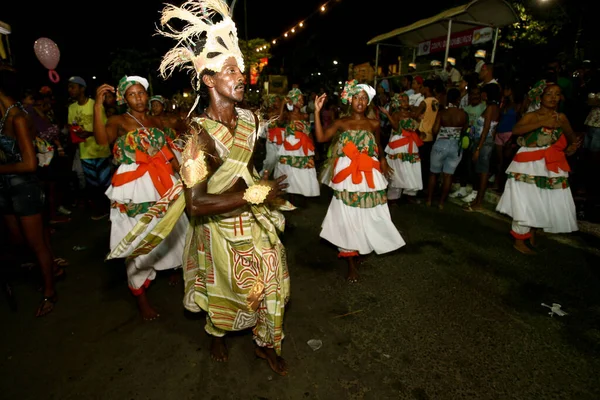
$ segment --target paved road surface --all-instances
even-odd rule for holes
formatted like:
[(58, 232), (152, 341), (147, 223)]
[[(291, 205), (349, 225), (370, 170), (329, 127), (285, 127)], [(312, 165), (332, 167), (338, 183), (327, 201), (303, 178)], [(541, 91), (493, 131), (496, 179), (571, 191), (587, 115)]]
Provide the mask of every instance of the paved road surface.
[[(540, 255), (530, 258), (514, 251), (508, 233), (509, 223), (493, 213), (466, 213), (450, 203), (444, 211), (406, 204), (391, 206), (393, 218), (408, 244), (397, 253), (367, 257), (362, 268), (362, 282), (352, 286), (344, 282), (344, 262), (336, 258), (336, 249), (319, 239), (319, 228), (330, 198), (325, 194), (290, 216), (297, 228), (285, 234), (292, 280), (292, 299), (287, 310), (283, 354), (290, 366), (289, 377), (280, 377), (271, 372), (265, 362), (254, 357), (250, 332), (229, 336), (230, 362), (221, 365), (210, 360), (207, 350), (209, 339), (203, 331), (203, 316), (184, 312), (181, 303), (182, 286), (168, 286), (168, 274), (161, 274), (148, 293), (161, 314), (160, 320), (147, 323), (139, 318), (135, 303), (126, 286), (125, 273), (121, 261), (103, 262), (108, 246), (109, 221), (91, 221), (84, 210), (79, 210), (70, 226), (61, 227), (53, 238), (57, 254), (70, 260), (67, 279), (58, 285), (60, 300), (52, 314), (40, 320), (33, 317), (40, 295), (36, 290), (33, 273), (20, 270), (13, 276), (19, 309), (13, 313), (1, 299), (0, 398), (5, 399), (351, 399), (567, 399), (600, 399), (600, 239), (584, 234), (542, 236)], [(568, 316), (551, 318), (541, 303), (561, 303)], [(321, 339), (323, 347), (315, 352), (306, 343), (311, 339)], [(87, 250), (74, 252), (73, 245), (88, 246)]]

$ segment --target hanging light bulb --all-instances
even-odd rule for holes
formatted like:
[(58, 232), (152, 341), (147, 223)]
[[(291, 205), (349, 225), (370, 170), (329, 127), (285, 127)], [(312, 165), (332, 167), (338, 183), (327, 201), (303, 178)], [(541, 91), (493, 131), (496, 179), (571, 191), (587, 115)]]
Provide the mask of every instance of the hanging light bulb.
[(273, 44), (277, 44), (275, 43), (278, 41), (274, 40), (272, 42)]
[(320, 9), (321, 9), (322, 12), (324, 12), (326, 8), (325, 5), (322, 5)]
[(303, 22), (300, 22), (299, 25), (299, 27), (303, 27), (304, 26)]
[(288, 33), (286, 32), (284, 35), (284, 37), (288, 37)]
[(293, 27), (291, 30), (292, 33), (295, 33), (295, 29)]

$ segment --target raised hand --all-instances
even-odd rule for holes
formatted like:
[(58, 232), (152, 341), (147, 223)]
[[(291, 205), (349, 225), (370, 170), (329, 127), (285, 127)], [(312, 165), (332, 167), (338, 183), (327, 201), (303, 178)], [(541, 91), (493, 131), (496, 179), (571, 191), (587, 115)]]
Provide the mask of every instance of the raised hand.
[(115, 93), (115, 89), (112, 85), (104, 84), (97, 88), (96, 93), (96, 97), (95, 101), (97, 104), (101, 104), (104, 102), (104, 98), (106, 93), (109, 92)]
[(327, 96), (326, 94), (322, 94), (321, 96), (317, 96), (315, 100), (315, 113), (319, 113), (321, 110), (323, 106)]

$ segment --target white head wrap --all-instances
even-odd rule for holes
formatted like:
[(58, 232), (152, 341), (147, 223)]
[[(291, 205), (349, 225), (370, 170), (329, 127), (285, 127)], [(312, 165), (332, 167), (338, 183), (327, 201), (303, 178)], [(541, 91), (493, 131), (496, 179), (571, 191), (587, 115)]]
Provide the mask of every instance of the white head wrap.
[(369, 100), (368, 104), (370, 104), (376, 93), (375, 89), (369, 85), (367, 84), (359, 84), (355, 87), (362, 89), (360, 90), (364, 90), (368, 96)]

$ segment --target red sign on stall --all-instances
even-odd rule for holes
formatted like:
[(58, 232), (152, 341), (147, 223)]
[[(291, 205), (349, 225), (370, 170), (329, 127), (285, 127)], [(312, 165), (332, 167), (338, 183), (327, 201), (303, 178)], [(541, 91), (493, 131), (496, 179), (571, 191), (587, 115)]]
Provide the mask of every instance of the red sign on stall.
[[(486, 27), (482, 28), (475, 28), (464, 31), (451, 34), (450, 39), (450, 48), (456, 48), (475, 44), (484, 43), (492, 39), (493, 31), (491, 27)], [(446, 48), (447, 36), (440, 36), (440, 37), (419, 43), (417, 55), (420, 56), (438, 52), (445, 51)]]

